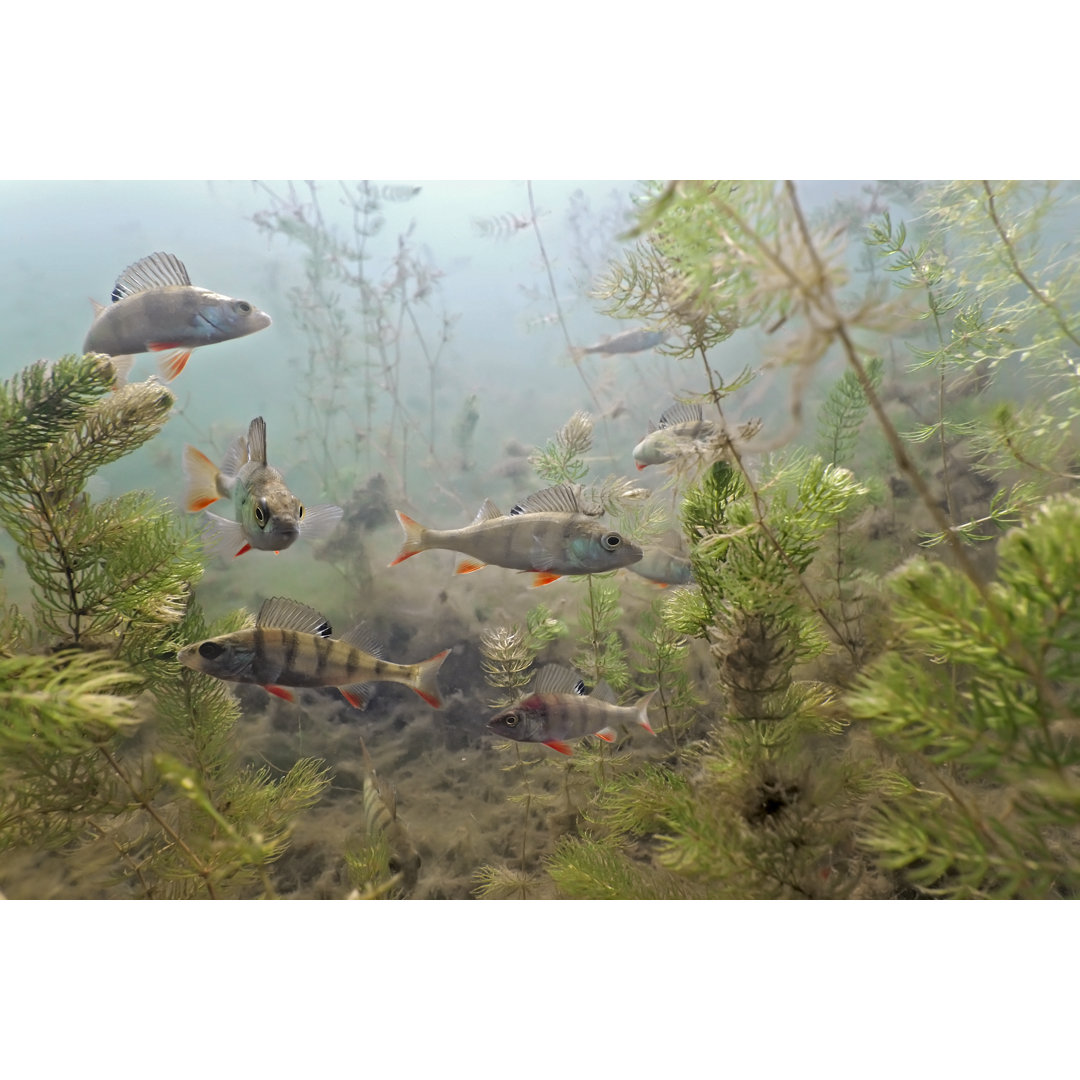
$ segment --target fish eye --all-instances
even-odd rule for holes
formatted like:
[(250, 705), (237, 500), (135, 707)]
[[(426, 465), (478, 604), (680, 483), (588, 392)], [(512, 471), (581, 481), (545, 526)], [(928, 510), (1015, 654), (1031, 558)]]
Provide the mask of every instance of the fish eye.
[(388, 861), (388, 868), (391, 873), (397, 873), (401, 868), (401, 864), (400, 859), (396, 856), (391, 856)]
[(237, 307), (241, 313), (247, 314), (252, 311), (252, 305), (246, 301), (241, 300), (237, 302)]
[(216, 659), (225, 651), (223, 647), (214, 641), (205, 641), (199, 647), (198, 651), (200, 656), (207, 659)]
[(612, 551), (616, 549), (621, 543), (621, 536), (616, 533), (609, 533), (601, 537), (601, 542), (607, 550)]
[(505, 715), (503, 719), (506, 726), (513, 728), (517, 726), (520, 718), (518, 714), (512, 712)]
[(303, 518), (304, 508), (302, 504), (298, 504), (297, 517), (298, 520)]
[(264, 500), (260, 500), (255, 506), (254, 513), (256, 521), (259, 526), (265, 526), (267, 519), (267, 513)]

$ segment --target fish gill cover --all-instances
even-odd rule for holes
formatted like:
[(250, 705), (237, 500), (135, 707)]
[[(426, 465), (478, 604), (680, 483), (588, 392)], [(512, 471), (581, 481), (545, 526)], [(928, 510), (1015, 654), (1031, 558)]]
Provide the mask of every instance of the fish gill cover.
[[(0, 890), (9, 897), (700, 898), (1074, 897), (1079, 884), (1077, 772), (1080, 340), (1076, 186), (1037, 182), (423, 185), (369, 182), (159, 186), (152, 201), (142, 186), (55, 189), (54, 217), (112, 225), (68, 250), (4, 255), (64, 267), (79, 283), (31, 291), (9, 265), (0, 413), (0, 513), (5, 599), (0, 625)], [(140, 333), (109, 339), (86, 294), (129, 306)], [(191, 335), (178, 321), (176, 289), (196, 289)], [(248, 324), (212, 331), (223, 305)], [(89, 197), (115, 201), (107, 213), (85, 214)]]

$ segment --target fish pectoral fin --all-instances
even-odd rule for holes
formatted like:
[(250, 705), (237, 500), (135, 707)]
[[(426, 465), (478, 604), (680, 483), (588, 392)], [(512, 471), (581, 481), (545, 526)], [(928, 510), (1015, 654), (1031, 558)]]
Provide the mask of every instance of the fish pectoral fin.
[[(166, 381), (170, 381), (180, 374), (191, 355), (192, 349), (179, 349), (168, 356), (161, 358), (158, 363), (158, 370), (161, 377)], [(175, 344), (165, 343), (149, 343), (148, 350), (157, 352), (175, 348)]]
[(356, 683), (338, 688), (345, 699), (349, 704), (358, 709), (364, 709), (374, 692), (374, 686), (369, 683)]
[(280, 686), (267, 684), (262, 687), (271, 694), (283, 699), (291, 703), (295, 702), (295, 696), (289, 689)]
[(455, 569), (455, 574), (462, 574), (474, 572), (483, 569), (487, 564), (468, 557), (463, 557), (458, 563)]
[(242, 528), (238, 522), (227, 519), (208, 510), (204, 514), (206, 521), (203, 533), (205, 548), (226, 558), (241, 554), (250, 549)]
[(614, 741), (616, 733), (614, 729), (610, 727), (606, 727), (594, 733), (596, 737), (610, 743)]
[(339, 506), (328, 504), (323, 504), (306, 508), (300, 523), (300, 529), (301, 535), (310, 539), (325, 538), (332, 533), (343, 516), (344, 510)]
[(568, 756), (572, 756), (572, 749), (564, 742), (560, 740), (547, 740), (543, 744), (559, 752)]
[(535, 571), (532, 586), (537, 587), (551, 583), (559, 579), (562, 575), (548, 571)]

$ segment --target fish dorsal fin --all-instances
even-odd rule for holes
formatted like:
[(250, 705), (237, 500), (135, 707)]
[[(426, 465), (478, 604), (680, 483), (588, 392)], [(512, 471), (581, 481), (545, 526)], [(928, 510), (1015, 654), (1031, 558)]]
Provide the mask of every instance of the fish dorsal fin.
[(547, 664), (540, 668), (537, 673), (533, 690), (533, 694), (552, 693), (557, 693), (585, 695), (586, 691), (584, 683), (580, 676), (575, 671), (561, 664)]
[(247, 437), (248, 459), (264, 466), (267, 464), (266, 447), (266, 426), (263, 417), (259, 416), (253, 419), (249, 426)]
[(536, 492), (520, 502), (510, 512), (511, 516), (534, 513), (551, 512), (596, 515), (602, 512), (602, 509), (586, 508), (583, 503), (583, 487), (578, 484), (560, 484)]
[(600, 681), (593, 689), (590, 696), (597, 700), (611, 704), (617, 704), (617, 696), (609, 685), (604, 681)]
[(650, 419), (648, 423), (647, 435), (653, 434), (658, 428), (656, 424)]
[(235, 478), (244, 464), (249, 460), (247, 439), (243, 436), (238, 436), (230, 445), (225, 455), (219, 470), (224, 477), (230, 480)]
[(503, 516), (494, 503), (489, 498), (485, 498), (472, 523), (474, 525)]
[(381, 641), (365, 623), (361, 621), (349, 630), (340, 640), (373, 656), (379, 660), (385, 657), (385, 649)]
[(119, 276), (112, 292), (112, 301), (116, 302), (129, 296), (152, 289), (173, 285), (191, 286), (191, 282), (185, 267), (175, 255), (161, 252), (157, 252), (141, 259), (124, 269)]
[(659, 428), (669, 427), (679, 423), (701, 421), (703, 420), (702, 407), (699, 403), (692, 404), (680, 402), (672, 405), (661, 414), (659, 421)]
[(332, 637), (332, 627), (322, 614), (306, 604), (282, 597), (275, 597), (264, 600), (256, 619), (256, 627), (261, 628), (287, 629), (325, 637)]

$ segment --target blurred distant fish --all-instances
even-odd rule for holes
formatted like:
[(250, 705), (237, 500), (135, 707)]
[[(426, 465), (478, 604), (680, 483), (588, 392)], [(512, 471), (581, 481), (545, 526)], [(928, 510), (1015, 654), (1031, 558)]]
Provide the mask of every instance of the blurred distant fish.
[(340, 639), (331, 638), (332, 628), (322, 615), (306, 604), (280, 597), (265, 600), (257, 616), (255, 627), (197, 642), (180, 649), (176, 659), (187, 667), (223, 680), (262, 685), (269, 692), (290, 701), (295, 700), (287, 687), (337, 687), (350, 704), (362, 710), (371, 696), (374, 682), (387, 681), (409, 686), (431, 706), (442, 707), (436, 675), (450, 649), (417, 664), (403, 665), (382, 660), (382, 647), (361, 622)]
[(641, 549), (611, 529), (604, 528), (594, 519), (600, 512), (582, 507), (580, 486), (563, 484), (547, 488), (530, 496), (504, 515), (486, 498), (472, 524), (463, 528), (447, 530), (427, 529), (400, 512), (396, 512), (404, 533), (404, 543), (392, 566), (420, 552), (433, 549), (444, 549), (463, 553), (455, 573), (469, 573), (491, 564), (534, 574), (534, 586), (546, 584), (565, 574), (576, 575), (611, 571), (641, 559)]
[(271, 325), (271, 318), (248, 302), (193, 286), (184, 265), (175, 255), (156, 252), (127, 267), (116, 281), (108, 307), (92, 301), (96, 315), (83, 344), (83, 353), (102, 353), (112, 357), (122, 374), (130, 370), (135, 353), (175, 350), (159, 361), (159, 373), (164, 380), (174, 379), (183, 369), (193, 349), (245, 336)]
[(586, 694), (584, 683), (574, 671), (557, 664), (548, 664), (538, 671), (532, 694), (487, 721), (491, 732), (516, 741), (542, 743), (563, 754), (572, 755), (568, 742), (591, 734), (611, 743), (616, 735), (614, 724), (638, 724), (651, 734), (655, 734), (648, 721), (647, 710), (657, 690), (650, 691), (631, 706), (620, 706), (614, 703), (614, 695), (606, 683), (600, 683), (591, 694)]
[(396, 895), (406, 897), (416, 888), (421, 862), (421, 858), (407, 830), (397, 815), (396, 795), (391, 785), (379, 777), (362, 738), (360, 744), (364, 765), (363, 796), (363, 822), (365, 835), (370, 849), (375, 849), (385, 844), (386, 857), (385, 870), (392, 876), (386, 881), (372, 883), (371, 892), (380, 895)]
[(667, 332), (647, 330), (642, 328), (628, 331), (606, 338), (593, 345), (573, 348), (572, 353), (575, 360), (585, 355), (597, 353), (607, 355), (629, 354), (649, 350), (660, 344), (669, 336)]
[(237, 438), (229, 449), (220, 469), (207, 457), (191, 445), (184, 447), (183, 466), (187, 481), (184, 498), (187, 510), (198, 513), (220, 498), (233, 497), (236, 520), (232, 521), (207, 511), (206, 516), (221, 548), (239, 555), (253, 549), (279, 551), (290, 546), (300, 534), (312, 538), (327, 537), (344, 513), (341, 507), (328, 504), (307, 508), (289, 491), (280, 472), (267, 464), (265, 421), (257, 416), (250, 424), (247, 436)]
[(715, 436), (719, 430), (716, 424), (703, 419), (701, 404), (676, 403), (663, 412), (656, 426), (650, 421), (648, 435), (634, 447), (633, 456), (638, 470), (670, 461), (679, 456), (694, 451), (700, 443)]
[(627, 568), (634, 573), (661, 586), (688, 584), (694, 581), (693, 573), (689, 559), (677, 555), (661, 547), (647, 549), (641, 560)]

